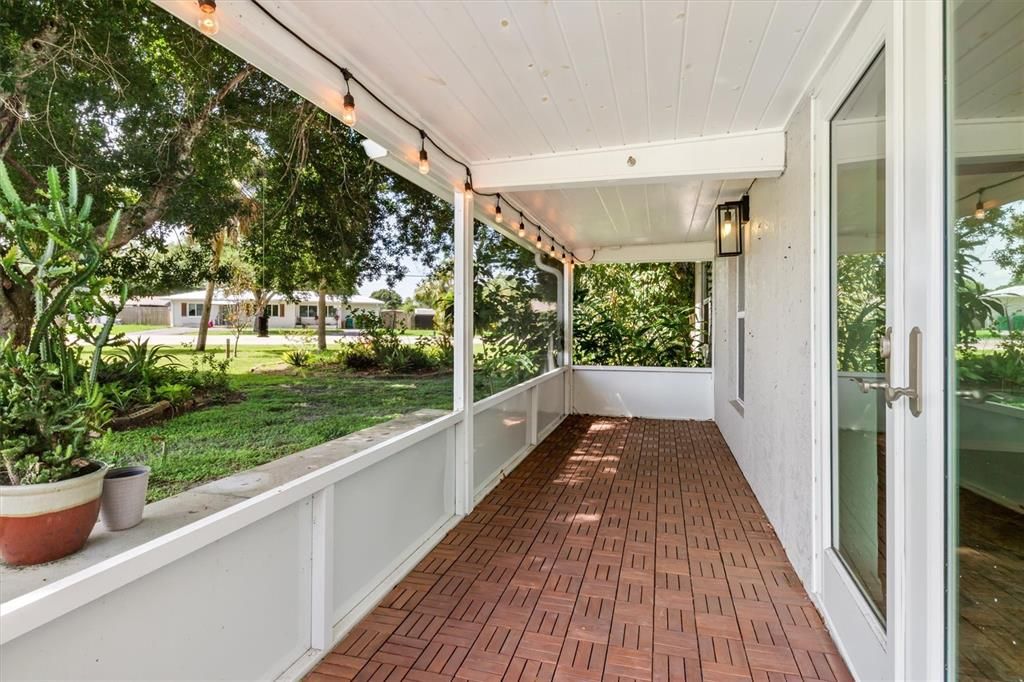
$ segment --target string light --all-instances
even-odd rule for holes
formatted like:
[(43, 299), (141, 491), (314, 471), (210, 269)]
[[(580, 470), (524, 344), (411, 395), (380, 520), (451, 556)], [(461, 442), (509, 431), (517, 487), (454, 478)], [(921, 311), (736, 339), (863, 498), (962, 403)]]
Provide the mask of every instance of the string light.
[(342, 122), (352, 128), (357, 122), (356, 108), (353, 95), (351, 94), (350, 83), (352, 76), (350, 72), (342, 67), (341, 72), (345, 80), (346, 92), (343, 98)]
[(198, 29), (204, 34), (210, 36), (216, 35), (219, 30), (219, 23), (216, 14), (216, 0), (197, 0), (201, 13), (197, 21)]
[(978, 198), (973, 216), (977, 219), (984, 219), (987, 215), (983, 200), (983, 192), (1007, 185), (1018, 181), (1024, 179), (1024, 174), (1020, 174), (990, 185), (979, 187), (955, 199), (958, 203), (968, 199), (976, 194)]
[(426, 141), (426, 135), (425, 131), (421, 129), (420, 131), (421, 141), (421, 148), (419, 154), (419, 172), (424, 175), (428, 174), (430, 172), (430, 168), (428, 154), (425, 147)]
[(982, 193), (982, 191), (978, 191), (978, 200), (975, 207), (974, 216), (975, 219), (982, 220), (986, 218), (987, 212), (984, 207)]
[[(362, 91), (393, 116), (421, 134), (421, 145), (418, 166), (420, 173), (425, 174), (429, 173), (429, 161), (426, 148), (427, 141), (442, 155), (463, 168), (466, 174), (464, 186), (465, 192), (481, 196), (496, 196), (495, 222), (501, 224), (503, 219), (501, 208), (502, 198), (500, 194), (481, 192), (473, 188), (471, 171), (467, 163), (453, 155), (433, 139), (428, 132), (417, 125), (382, 99), (348, 69), (341, 66), (282, 21), (263, 5), (262, 0), (250, 0), (252, 4), (271, 21), (308, 49), (335, 68), (339, 69), (345, 81), (345, 89), (341, 118), (342, 122), (351, 127), (357, 123), (356, 105), (351, 90), (352, 81), (360, 87)], [(536, 243), (538, 250), (542, 250), (545, 228), (535, 221), (528, 221), (537, 227)], [(509, 203), (513, 210), (517, 210), (520, 214), (519, 233), (520, 237), (526, 237), (526, 220), (521, 209)], [(212, 14), (216, 6), (215, 0), (197, 0), (204, 12)], [(568, 255), (570, 261), (574, 261), (571, 253), (563, 249), (563, 255)], [(553, 255), (555, 239), (551, 237)]]

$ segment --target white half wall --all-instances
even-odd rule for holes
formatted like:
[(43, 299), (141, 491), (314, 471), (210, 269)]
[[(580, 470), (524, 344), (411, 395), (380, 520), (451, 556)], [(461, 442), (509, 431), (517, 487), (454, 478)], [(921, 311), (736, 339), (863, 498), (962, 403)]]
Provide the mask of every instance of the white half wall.
[(644, 418), (708, 420), (714, 418), (713, 385), (713, 372), (711, 368), (669, 368), (581, 366), (572, 368), (574, 413), (607, 416), (638, 417)]
[(757, 179), (750, 192), (751, 222), (745, 237), (744, 254), (746, 274), (745, 333), (745, 399), (742, 408), (736, 404), (736, 346), (737, 265), (736, 258), (717, 258), (714, 264), (714, 405), (716, 422), (785, 548), (794, 567), (808, 589), (812, 587), (814, 552), (814, 495), (811, 398), (812, 370), (810, 355), (812, 334), (811, 297), (812, 274), (810, 108), (806, 98), (794, 113), (787, 131), (787, 168), (778, 179)]
[(474, 492), (476, 500), (480, 500), (530, 452), (532, 448), (560, 423), (563, 416), (565, 382), (569, 371), (565, 368), (560, 368), (478, 401), (474, 406)]

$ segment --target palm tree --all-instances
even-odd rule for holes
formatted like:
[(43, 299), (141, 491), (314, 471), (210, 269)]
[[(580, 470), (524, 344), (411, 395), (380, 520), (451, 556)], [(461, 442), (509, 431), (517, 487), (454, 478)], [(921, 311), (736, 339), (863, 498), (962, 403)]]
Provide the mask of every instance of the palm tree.
[(212, 253), (209, 278), (207, 284), (196, 344), (196, 351), (205, 351), (206, 347), (210, 317), (216, 285), (216, 275), (221, 265), (224, 247), (228, 243), (237, 244), (240, 238), (247, 237), (251, 232), (251, 228), (258, 219), (260, 209), (252, 193), (246, 190), (239, 182), (235, 181), (240, 197), (239, 210), (224, 227), (215, 234), (211, 241)]

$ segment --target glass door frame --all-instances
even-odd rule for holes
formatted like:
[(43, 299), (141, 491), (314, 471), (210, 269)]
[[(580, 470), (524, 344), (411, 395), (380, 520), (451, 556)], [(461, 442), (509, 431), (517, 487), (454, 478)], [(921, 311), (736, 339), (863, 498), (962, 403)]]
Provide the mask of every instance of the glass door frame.
[[(872, 1), (862, 4), (812, 91), (813, 244), (812, 299), (815, 335), (812, 340), (815, 488), (815, 519), (813, 595), (853, 673), (861, 679), (942, 679), (945, 673), (946, 581), (947, 559), (945, 534), (947, 472), (946, 463), (946, 265), (943, 4)], [(884, 48), (886, 62), (887, 250), (887, 318), (893, 329), (892, 382), (899, 387), (907, 384), (908, 334), (915, 326), (923, 331), (922, 415), (913, 417), (906, 399), (897, 400), (888, 415), (887, 454), (887, 617), (884, 629), (832, 549), (832, 295), (830, 121), (858, 80)]]

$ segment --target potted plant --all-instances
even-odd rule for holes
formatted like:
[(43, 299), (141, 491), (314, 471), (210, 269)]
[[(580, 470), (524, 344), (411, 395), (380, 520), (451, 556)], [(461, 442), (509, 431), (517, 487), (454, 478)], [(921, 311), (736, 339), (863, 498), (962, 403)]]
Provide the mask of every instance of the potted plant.
[[(4, 166), (0, 163), (0, 283), (8, 296), (21, 295), (33, 303), (34, 314), (26, 330), (11, 326), (0, 343), (0, 557), (8, 564), (25, 565), (54, 560), (82, 548), (97, 518), (106, 465), (91, 458), (93, 442), (110, 416), (96, 379), (101, 353), (108, 341), (116, 314), (108, 314), (99, 331), (93, 330), (93, 319), (118, 307), (100, 295), (111, 283), (96, 273), (110, 246), (118, 218), (116, 214), (104, 231), (98, 231), (89, 219), (90, 197), (79, 203), (75, 171), (69, 172), (67, 192), (61, 187), (56, 169), (49, 169), (46, 201), (36, 204), (24, 203), (13, 188)], [(85, 346), (77, 340), (92, 342), (91, 362), (84, 361)], [(127, 292), (122, 288), (120, 302), (122, 308)]]

